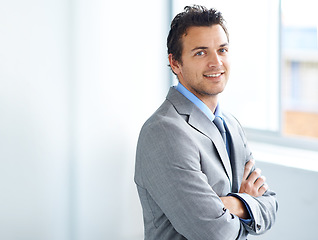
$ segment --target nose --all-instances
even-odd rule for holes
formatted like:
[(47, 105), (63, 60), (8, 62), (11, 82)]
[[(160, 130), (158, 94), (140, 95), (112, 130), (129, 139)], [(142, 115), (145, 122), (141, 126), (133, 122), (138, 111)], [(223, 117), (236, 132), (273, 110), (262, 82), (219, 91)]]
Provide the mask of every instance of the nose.
[(215, 53), (210, 54), (210, 56), (208, 64), (209, 67), (218, 67), (223, 65), (221, 58), (218, 54), (218, 53), (215, 52)]

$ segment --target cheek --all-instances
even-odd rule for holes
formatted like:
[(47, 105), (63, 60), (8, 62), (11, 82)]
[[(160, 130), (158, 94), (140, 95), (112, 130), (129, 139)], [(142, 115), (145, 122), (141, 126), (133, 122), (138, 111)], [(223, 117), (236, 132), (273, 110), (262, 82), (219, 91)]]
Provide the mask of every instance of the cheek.
[(224, 58), (223, 64), (225, 68), (229, 71), (230, 70), (231, 60), (228, 56), (225, 60)]
[(183, 70), (184, 74), (190, 75), (193, 76), (197, 75), (201, 75), (202, 71), (203, 68), (204, 70), (204, 67), (203, 66), (198, 64), (192, 64), (194, 63), (190, 64), (189, 63), (188, 67), (184, 68)]
[(184, 67), (180, 68), (180, 74), (185, 77), (189, 75), (190, 73), (188, 68)]

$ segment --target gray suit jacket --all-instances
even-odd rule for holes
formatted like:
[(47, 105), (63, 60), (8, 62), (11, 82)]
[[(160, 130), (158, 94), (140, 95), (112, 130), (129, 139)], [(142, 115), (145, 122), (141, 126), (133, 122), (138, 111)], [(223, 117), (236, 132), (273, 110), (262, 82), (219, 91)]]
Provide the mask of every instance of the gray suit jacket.
[[(268, 190), (262, 197), (254, 198), (247, 194), (238, 194), (246, 162), (251, 159), (252, 155), (248, 147), (242, 128), (235, 118), (228, 114), (223, 113), (232, 142), (231, 149), (231, 165), (225, 146), (217, 128), (200, 109), (175, 89), (171, 88), (164, 103), (158, 109), (145, 123), (140, 133), (137, 149), (135, 171), (135, 181), (143, 210), (145, 238), (147, 240), (174, 240), (181, 239), (204, 240), (212, 239), (219, 240), (246, 239), (248, 233), (255, 234), (260, 234), (270, 229), (275, 220), (277, 205), (275, 193)], [(245, 200), (251, 210), (254, 220), (251, 225), (244, 224), (237, 216), (231, 214), (224, 206), (219, 197), (230, 193), (237, 193), (236, 196)]]

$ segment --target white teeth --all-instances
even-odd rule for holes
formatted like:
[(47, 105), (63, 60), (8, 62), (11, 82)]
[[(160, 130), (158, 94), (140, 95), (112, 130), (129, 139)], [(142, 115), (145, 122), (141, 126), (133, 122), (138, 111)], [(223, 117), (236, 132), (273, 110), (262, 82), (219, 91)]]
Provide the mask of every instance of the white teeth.
[(222, 74), (220, 73), (215, 74), (205, 75), (207, 77), (218, 77)]

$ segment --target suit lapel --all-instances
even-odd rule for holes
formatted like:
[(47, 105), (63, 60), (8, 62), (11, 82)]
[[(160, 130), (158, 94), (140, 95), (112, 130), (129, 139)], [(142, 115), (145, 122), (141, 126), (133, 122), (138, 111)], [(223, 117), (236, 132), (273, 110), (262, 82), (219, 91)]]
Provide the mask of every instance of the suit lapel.
[(212, 141), (218, 152), (226, 173), (229, 179), (231, 186), (232, 184), (232, 171), (230, 162), (225, 145), (217, 127), (211, 122), (205, 114), (190, 101), (175, 89), (171, 88), (168, 94), (167, 98), (175, 107), (179, 114), (184, 115), (188, 115), (188, 123), (194, 128), (206, 136)]

